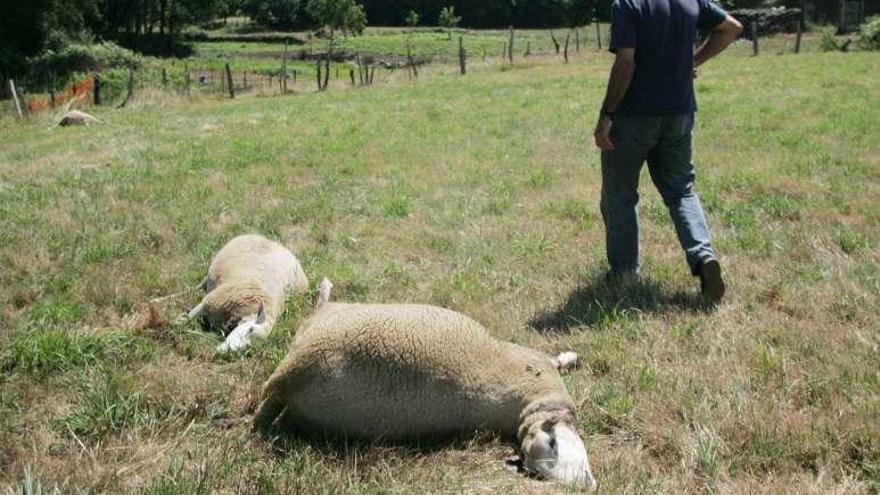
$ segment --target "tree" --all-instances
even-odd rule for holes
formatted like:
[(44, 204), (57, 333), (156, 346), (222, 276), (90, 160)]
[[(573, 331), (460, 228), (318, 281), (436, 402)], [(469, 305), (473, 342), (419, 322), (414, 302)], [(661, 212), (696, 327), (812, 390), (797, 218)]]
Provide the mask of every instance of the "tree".
[(264, 26), (279, 29), (293, 29), (301, 26), (302, 22), (301, 15), (301, 4), (300, 0), (246, 0), (241, 9), (258, 24)]
[(305, 11), (321, 26), (329, 29), (331, 46), (333, 42), (335, 31), (340, 30), (345, 34), (361, 35), (367, 24), (366, 13), (361, 5), (352, 0), (309, 0)]
[(461, 20), (461, 17), (456, 15), (453, 6), (449, 6), (443, 8), (440, 12), (438, 20), (439, 25), (447, 29), (448, 39), (451, 39), (451, 30), (457, 26)]
[(420, 20), (420, 16), (417, 12), (410, 10), (405, 19), (406, 25), (411, 28), (415, 27), (419, 24)]
[(594, 10), (594, 0), (562, 0), (560, 5), (562, 9), (562, 17), (564, 22), (567, 26), (572, 28), (589, 24), (593, 16)]

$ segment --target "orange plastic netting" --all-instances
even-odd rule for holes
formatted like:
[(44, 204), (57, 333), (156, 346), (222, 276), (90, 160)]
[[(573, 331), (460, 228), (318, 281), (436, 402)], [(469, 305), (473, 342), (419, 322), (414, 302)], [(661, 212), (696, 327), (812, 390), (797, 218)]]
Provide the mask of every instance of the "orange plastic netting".
[(54, 102), (51, 96), (29, 99), (26, 104), (27, 108), (30, 113), (39, 113), (53, 107), (67, 104), (69, 101), (74, 100), (81, 102), (85, 101), (94, 90), (94, 77), (89, 77), (73, 84), (70, 89), (54, 96)]

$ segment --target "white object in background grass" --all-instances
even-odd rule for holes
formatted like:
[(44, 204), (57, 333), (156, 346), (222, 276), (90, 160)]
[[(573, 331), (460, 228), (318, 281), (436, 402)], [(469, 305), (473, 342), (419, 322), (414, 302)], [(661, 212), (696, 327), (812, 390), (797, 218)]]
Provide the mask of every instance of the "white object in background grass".
[(270, 334), (276, 320), (280, 315), (290, 292), (304, 291), (308, 286), (308, 280), (300, 264), (294, 255), (282, 245), (258, 235), (243, 235), (230, 240), (213, 258), (204, 282), (205, 296), (189, 313), (190, 318), (204, 318), (210, 328), (224, 331), (230, 330), (224, 342), (217, 347), (218, 352), (238, 351), (248, 346), (254, 337), (265, 337)]
[(478, 430), (490, 430), (518, 440), (525, 467), (540, 476), (582, 487), (595, 486), (585, 447), (576, 429), (575, 406), (557, 370), (560, 363), (573, 364), (578, 356), (567, 352), (555, 358), (522, 346), (495, 340), (478, 322), (451, 310), (426, 305), (350, 304), (323, 302), (312, 316), (298, 329), (289, 353), (263, 387), (263, 401), (255, 418), (255, 426), (266, 433), (276, 421), (302, 431), (373, 440), (413, 440), (471, 434)]

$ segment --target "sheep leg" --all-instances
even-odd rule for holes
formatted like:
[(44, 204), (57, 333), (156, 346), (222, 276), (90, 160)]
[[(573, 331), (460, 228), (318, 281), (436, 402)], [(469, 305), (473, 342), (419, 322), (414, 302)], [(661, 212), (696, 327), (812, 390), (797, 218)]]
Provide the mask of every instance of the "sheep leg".
[(331, 292), (333, 285), (329, 280), (325, 277), (319, 285), (318, 290), (318, 297), (315, 306), (316, 309), (325, 303), (329, 301)]
[(204, 314), (204, 300), (198, 304), (188, 313), (187, 317), (190, 319), (194, 319), (199, 317)]
[(263, 401), (254, 417), (254, 422), (253, 426), (254, 430), (264, 435), (268, 435), (271, 431), (273, 426), (283, 413), (285, 408), (284, 402), (280, 401), (273, 397), (267, 397)]
[(559, 354), (559, 355), (552, 359), (553, 364), (557, 369), (561, 373), (565, 373), (569, 371), (574, 368), (577, 364), (578, 358), (577, 354), (571, 351), (567, 351)]

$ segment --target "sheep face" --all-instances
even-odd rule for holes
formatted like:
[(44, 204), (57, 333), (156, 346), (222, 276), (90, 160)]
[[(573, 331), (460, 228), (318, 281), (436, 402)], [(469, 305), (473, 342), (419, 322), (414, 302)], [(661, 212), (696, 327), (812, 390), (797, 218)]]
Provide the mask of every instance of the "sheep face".
[(271, 326), (267, 323), (263, 305), (261, 302), (258, 312), (252, 315), (246, 316), (240, 320), (236, 327), (228, 334), (224, 342), (218, 346), (217, 351), (222, 353), (229, 352), (235, 352), (246, 348), (250, 343), (253, 337), (264, 337), (268, 335), (271, 330)]
[(592, 475), (588, 459), (587, 452), (582, 440), (572, 424), (563, 421), (545, 420), (532, 425), (522, 442), (523, 464), (531, 472), (545, 479), (560, 481), (564, 483), (589, 488), (595, 487), (595, 480)]

